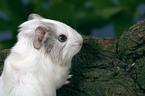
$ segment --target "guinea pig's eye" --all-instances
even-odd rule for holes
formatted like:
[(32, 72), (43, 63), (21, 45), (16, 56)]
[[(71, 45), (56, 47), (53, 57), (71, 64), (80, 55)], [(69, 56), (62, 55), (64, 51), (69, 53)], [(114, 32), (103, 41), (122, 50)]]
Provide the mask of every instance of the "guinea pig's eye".
[(63, 34), (59, 36), (58, 39), (60, 42), (65, 42), (67, 39), (67, 37)]

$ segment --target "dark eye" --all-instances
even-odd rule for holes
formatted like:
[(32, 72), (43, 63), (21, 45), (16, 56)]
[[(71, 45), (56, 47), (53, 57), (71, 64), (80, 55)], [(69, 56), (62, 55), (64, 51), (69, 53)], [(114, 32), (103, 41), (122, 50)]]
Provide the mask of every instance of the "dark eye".
[(60, 42), (64, 42), (68, 39), (67, 38), (66, 36), (62, 34), (62, 35), (59, 36), (58, 39)]

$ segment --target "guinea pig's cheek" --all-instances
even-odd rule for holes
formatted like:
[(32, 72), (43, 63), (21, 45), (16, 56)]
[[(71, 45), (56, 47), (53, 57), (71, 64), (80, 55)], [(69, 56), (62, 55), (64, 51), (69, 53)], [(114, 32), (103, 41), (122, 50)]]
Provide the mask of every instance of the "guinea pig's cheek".
[(77, 51), (76, 55), (81, 49), (81, 46), (78, 46)]
[(75, 55), (80, 51), (81, 47), (79, 46), (74, 46), (73, 50), (72, 48), (73, 52), (72, 54)]

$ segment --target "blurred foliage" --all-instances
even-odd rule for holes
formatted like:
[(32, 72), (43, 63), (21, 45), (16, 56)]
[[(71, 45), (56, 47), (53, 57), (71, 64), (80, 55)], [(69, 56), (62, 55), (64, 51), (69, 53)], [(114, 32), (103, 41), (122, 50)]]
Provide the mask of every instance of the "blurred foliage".
[[(136, 9), (139, 4), (144, 3), (145, 3), (145, 0), (116, 0), (119, 4), (116, 4), (112, 1), (116, 1), (114, 0), (25, 0), (29, 2), (26, 4), (23, 3), (22, 0), (11, 0), (13, 1), (7, 0), (1, 0), (0, 3), (0, 12), (3, 12), (7, 17), (8, 15), (9, 19), (4, 19), (0, 17), (0, 31), (9, 30), (9, 29), (13, 31), (15, 37), (17, 34), (18, 26), (22, 23), (26, 21), (29, 14), (34, 13), (40, 14), (42, 16), (46, 18), (48, 18), (60, 21), (65, 23), (69, 25), (80, 32), (85, 35), (90, 35), (92, 28), (98, 28), (110, 23), (114, 24), (114, 28), (116, 32), (117, 36), (120, 36), (124, 30), (133, 24), (133, 20), (136, 15), (137, 11)], [(5, 41), (0, 43), (0, 49), (6, 48), (10, 48), (16, 41), (16, 38), (10, 41)]]

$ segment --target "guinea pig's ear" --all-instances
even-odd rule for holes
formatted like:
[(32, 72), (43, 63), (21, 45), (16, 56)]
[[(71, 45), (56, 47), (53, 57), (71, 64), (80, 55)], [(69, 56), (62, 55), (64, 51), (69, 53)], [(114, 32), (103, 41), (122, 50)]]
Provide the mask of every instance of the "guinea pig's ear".
[(34, 48), (39, 49), (41, 48), (46, 35), (47, 35), (47, 29), (45, 27), (41, 26), (40, 26), (36, 28), (35, 33), (35, 37), (33, 43)]
[(28, 20), (38, 19), (42, 18), (40, 15), (36, 14), (30, 14), (28, 18)]

